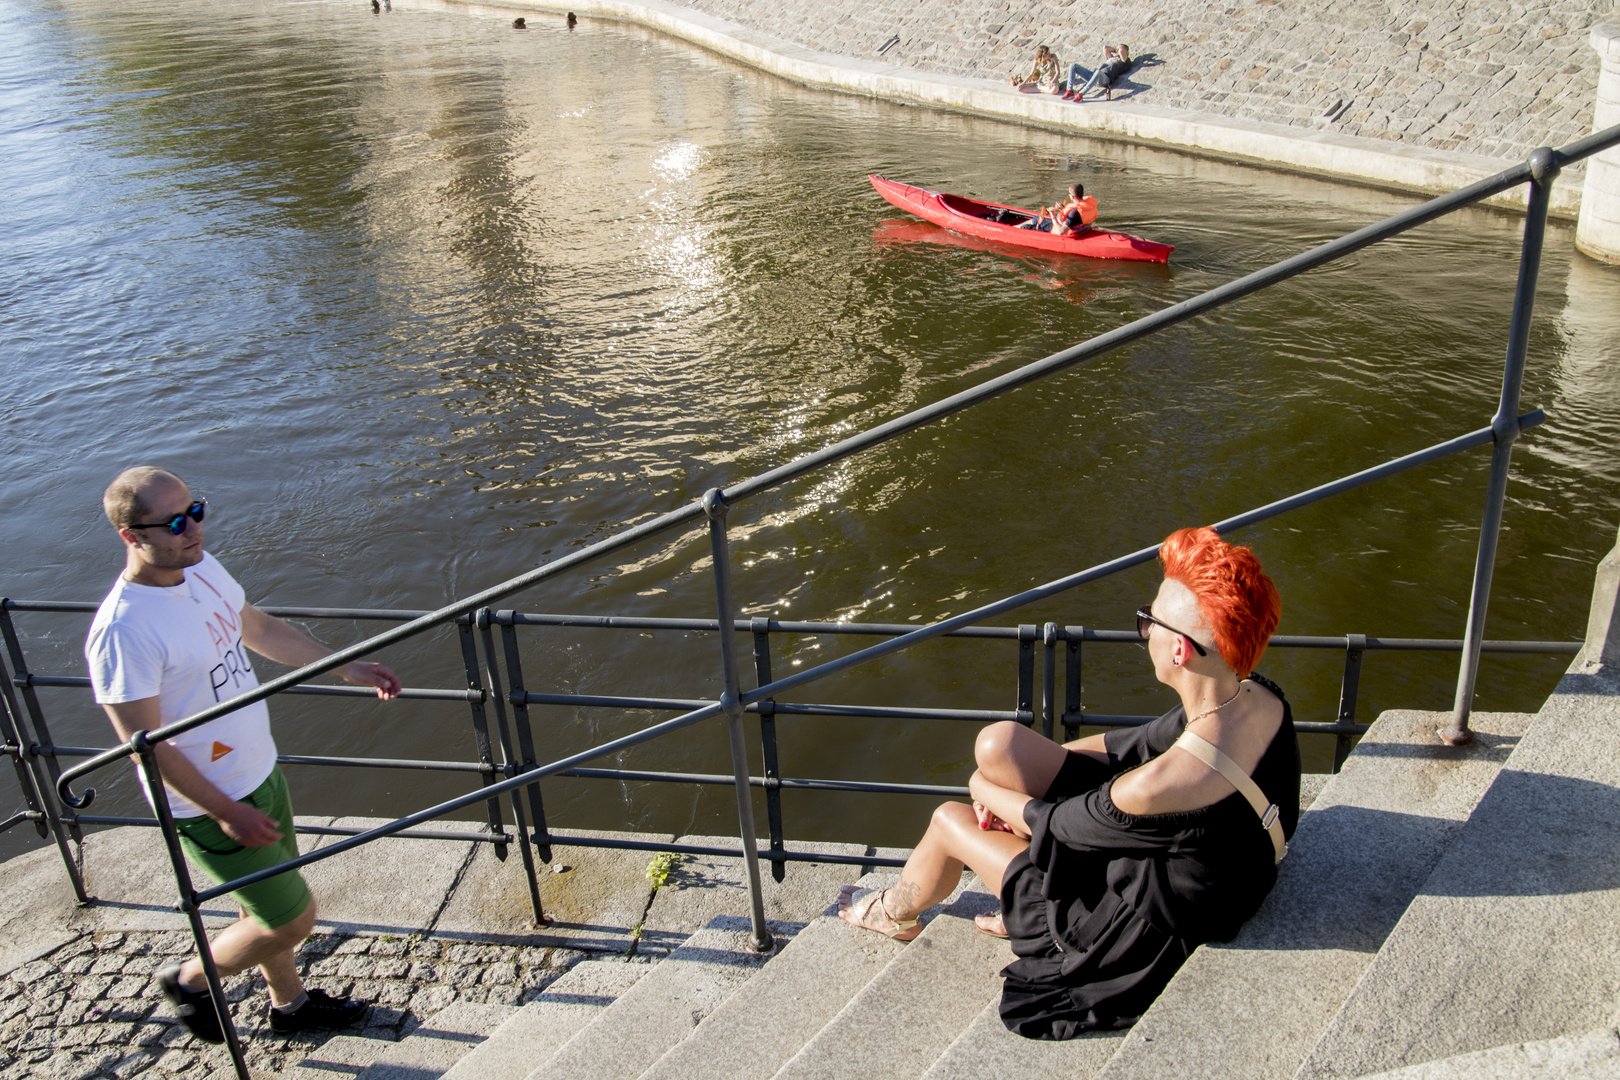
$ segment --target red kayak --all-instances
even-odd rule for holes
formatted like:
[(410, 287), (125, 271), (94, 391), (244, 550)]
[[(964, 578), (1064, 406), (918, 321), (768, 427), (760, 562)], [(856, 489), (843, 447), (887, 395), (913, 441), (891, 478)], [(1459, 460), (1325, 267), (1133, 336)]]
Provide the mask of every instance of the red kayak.
[(1100, 259), (1129, 260), (1165, 263), (1174, 247), (1121, 233), (1106, 231), (1093, 226), (1060, 238), (1044, 231), (1022, 229), (998, 219), (1016, 216), (1015, 220), (1027, 220), (1035, 215), (1020, 209), (932, 191), (888, 180), (875, 174), (868, 177), (876, 191), (896, 207), (948, 229), (968, 235), (1015, 246)]

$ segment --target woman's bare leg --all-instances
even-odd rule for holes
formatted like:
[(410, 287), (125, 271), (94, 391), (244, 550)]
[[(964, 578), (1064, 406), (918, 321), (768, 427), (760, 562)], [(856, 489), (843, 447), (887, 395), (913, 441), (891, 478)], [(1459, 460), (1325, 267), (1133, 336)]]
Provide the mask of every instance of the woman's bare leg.
[[(971, 868), (986, 886), (998, 892), (1010, 861), (1027, 847), (1028, 841), (1005, 832), (981, 831), (971, 806), (960, 803), (945, 803), (936, 810), (927, 830), (903, 868), (898, 884), (884, 892), (881, 906), (868, 909), (869, 921), (880, 919), (885, 913), (893, 921), (911, 920), (949, 895), (959, 882), (964, 866)], [(854, 916), (849, 899), (853, 888), (845, 886), (839, 899), (840, 916), (857, 925), (866, 925)]]
[(1044, 797), (1063, 764), (1069, 751), (1059, 744), (1013, 721), (1003, 721), (988, 725), (979, 733), (975, 745), (975, 758), (980, 773), (993, 784), (1039, 798)]

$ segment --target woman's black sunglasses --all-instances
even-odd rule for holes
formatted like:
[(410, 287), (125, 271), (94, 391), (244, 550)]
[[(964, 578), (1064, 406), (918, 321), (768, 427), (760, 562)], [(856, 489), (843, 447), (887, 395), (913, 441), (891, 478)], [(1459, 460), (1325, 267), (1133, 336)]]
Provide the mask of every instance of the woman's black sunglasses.
[(1135, 611), (1139, 636), (1145, 640), (1149, 635), (1151, 625), (1155, 624), (1165, 628), (1173, 633), (1186, 638), (1200, 656), (1207, 656), (1207, 650), (1188, 634), (1172, 627), (1153, 616), (1151, 612), (1151, 604)]
[(128, 526), (133, 529), (165, 528), (173, 535), (179, 536), (186, 531), (186, 519), (201, 523), (204, 518), (206, 507), (206, 500), (199, 500), (191, 504), (185, 512), (175, 515), (166, 521), (155, 523), (137, 524)]

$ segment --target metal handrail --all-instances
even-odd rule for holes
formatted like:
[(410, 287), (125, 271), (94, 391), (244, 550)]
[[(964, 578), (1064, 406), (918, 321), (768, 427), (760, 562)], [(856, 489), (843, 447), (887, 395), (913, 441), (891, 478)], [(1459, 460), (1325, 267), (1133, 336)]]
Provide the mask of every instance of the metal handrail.
[[(722, 491), (721, 500), (728, 504), (756, 494), (1087, 359), (1095, 357), (1376, 243), (1528, 181), (1547, 188), (1559, 169), (1620, 143), (1620, 124), (1557, 150), (1542, 148), (1531, 159), (1450, 194), (1445, 195), (1138, 320), (851, 437)], [(701, 504), (695, 502), (653, 518), (456, 603), (446, 606), (281, 676), (182, 721), (151, 732), (151, 739), (161, 742), (436, 625), (462, 617), (542, 581), (682, 525), (693, 524), (706, 514)], [(79, 808), (87, 804), (94, 791), (88, 788), (83, 802), (68, 789), (71, 781), (117, 759), (117, 754), (87, 762), (59, 778), (57, 790), (64, 803)], [(1499, 415), (1490, 431), (1508, 426)], [(1545, 230), (1544, 206), (1537, 231)], [(1516, 302), (1515, 326), (1522, 308)]]
[[(719, 626), (734, 622), (726, 519), (733, 504), (1043, 377), (1093, 358), (1528, 181), (1531, 188), (1499, 404), (1490, 426), (1227, 519), (1213, 527), (1222, 534), (1487, 442), (1494, 445), (1452, 725), (1443, 735), (1454, 745), (1466, 740), (1513, 444), (1522, 430), (1545, 419), (1541, 412), (1518, 413), (1529, 326), (1552, 185), (1562, 167), (1620, 144), (1620, 125), (1558, 149), (1541, 148), (1522, 164), (1017, 369), (727, 488), (708, 490), (700, 500), (643, 522), (482, 592), (429, 613), (407, 615), (402, 624), (271, 680), (244, 694), (154, 731), (138, 731), (124, 744), (59, 774), (53, 786), (62, 802), (79, 810), (92, 803), (94, 788), (73, 795), (73, 781), (134, 752), (160, 827), (237, 1075), (247, 1080), (248, 1074), (198, 910), (199, 903), (508, 792), (585, 764), (723, 713), (728, 717), (740, 830), (748, 872), (754, 943), (768, 948), (748, 778), (740, 722), (746, 706), (1142, 563), (1156, 557), (1157, 544), (933, 624), (905, 632), (841, 658), (742, 692), (734, 634), (720, 634), (724, 688), (720, 700), (546, 765), (514, 765), (508, 752), (506, 775), (474, 792), (353, 835), (264, 871), (207, 890), (195, 891), (180, 850), (154, 750), (156, 744), (444, 622), (460, 622), (470, 682), (475, 681), (469, 616), (500, 599), (654, 536), (706, 520), (713, 556)], [(38, 795), (45, 777), (22, 768), (21, 754), (15, 760), (26, 790)], [(493, 702), (506, 747), (504, 704), (497, 695)], [(65, 858), (68, 852), (59, 821), (47, 814)], [(0, 703), (15, 717), (11, 685)], [(494, 675), (496, 659), (486, 654), (484, 667)], [(20, 747), (22, 739), (6, 732), (6, 742)], [(7, 645), (17, 648), (6, 620)], [(527, 863), (529, 843), (518, 844)], [(482, 701), (470, 702), (477, 717)]]

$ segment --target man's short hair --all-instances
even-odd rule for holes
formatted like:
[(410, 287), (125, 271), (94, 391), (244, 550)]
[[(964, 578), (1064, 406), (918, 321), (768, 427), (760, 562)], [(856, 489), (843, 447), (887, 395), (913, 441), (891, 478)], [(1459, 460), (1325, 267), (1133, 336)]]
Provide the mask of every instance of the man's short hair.
[(103, 497), (103, 507), (107, 517), (116, 529), (136, 526), (151, 511), (140, 500), (139, 491), (154, 479), (165, 478), (183, 484), (180, 478), (168, 470), (153, 466), (140, 466), (128, 469), (120, 473), (107, 488)]
[(1069, 192), (1071, 197), (1077, 199), (1083, 199), (1085, 196), (1084, 188), (1082, 183), (1075, 183), (1070, 186)]

